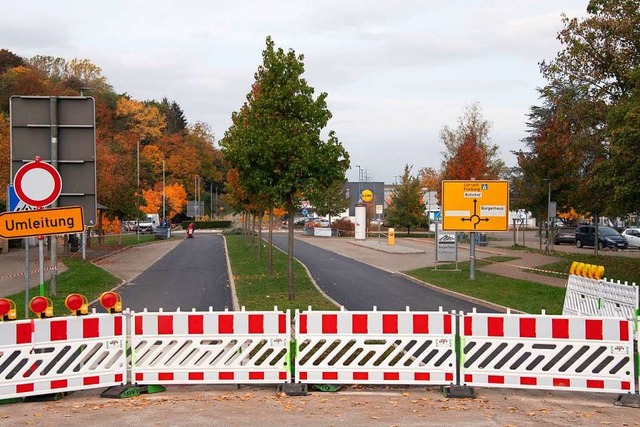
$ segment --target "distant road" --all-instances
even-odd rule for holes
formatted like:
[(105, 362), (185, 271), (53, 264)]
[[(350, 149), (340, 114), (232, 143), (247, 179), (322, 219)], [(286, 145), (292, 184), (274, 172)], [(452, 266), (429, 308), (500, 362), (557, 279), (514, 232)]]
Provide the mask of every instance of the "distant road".
[[(441, 306), (445, 311), (458, 310), (469, 312), (475, 307), (480, 312), (495, 312), (495, 311), (424, 287), (405, 278), (326, 250), (296, 239), (294, 246), (294, 256), (306, 265), (319, 286), (326, 294), (350, 311), (371, 310), (375, 305), (379, 310), (392, 311), (404, 310), (408, 305), (412, 311), (437, 311)], [(288, 238), (284, 235), (274, 235), (274, 244), (281, 249), (286, 251)]]
[(221, 235), (201, 233), (192, 239), (186, 239), (149, 268), (119, 290), (124, 302), (124, 307), (141, 312), (145, 307), (152, 312), (162, 308), (171, 312), (179, 308), (184, 311), (189, 311), (193, 308), (199, 311), (208, 310), (211, 305), (216, 310), (233, 309), (223, 239)]

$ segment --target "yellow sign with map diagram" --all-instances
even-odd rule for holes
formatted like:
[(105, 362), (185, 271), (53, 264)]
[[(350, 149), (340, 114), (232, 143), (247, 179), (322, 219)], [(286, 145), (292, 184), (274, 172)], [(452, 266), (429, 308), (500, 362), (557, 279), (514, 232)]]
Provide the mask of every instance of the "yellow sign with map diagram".
[(467, 231), (471, 232), (502, 231), (508, 231), (509, 195), (509, 182), (501, 180), (482, 181), (478, 180), (468, 181), (442, 181), (442, 230), (447, 231)]

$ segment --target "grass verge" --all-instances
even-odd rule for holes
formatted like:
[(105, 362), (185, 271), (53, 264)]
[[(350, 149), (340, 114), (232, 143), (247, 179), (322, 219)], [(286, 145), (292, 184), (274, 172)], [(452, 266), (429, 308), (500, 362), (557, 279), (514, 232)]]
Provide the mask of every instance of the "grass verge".
[[(477, 298), (527, 313), (538, 314), (544, 309), (547, 314), (561, 314), (565, 295), (565, 289), (491, 274), (475, 270), (475, 280), (469, 280), (470, 268), (469, 262), (458, 263), (459, 271), (454, 270), (452, 265), (447, 271), (447, 266), (439, 266), (437, 271), (431, 267), (423, 268), (406, 272), (408, 275), (441, 288)], [(509, 261), (509, 257), (503, 257), (502, 261)], [(475, 265), (480, 266), (483, 262), (478, 261)], [(498, 261), (492, 257), (491, 261)]]
[[(120, 279), (87, 261), (76, 258), (71, 257), (62, 259), (68, 270), (57, 276), (57, 297), (51, 297), (54, 309), (54, 316), (58, 316), (62, 315), (67, 311), (64, 302), (65, 298), (72, 293), (79, 293), (85, 296), (90, 301), (98, 298), (101, 293), (111, 289), (120, 283)], [(15, 302), (17, 311), (17, 319), (25, 319), (25, 314), (24, 309), (25, 291), (6, 297)], [(31, 288), (29, 294), (29, 300), (35, 296), (40, 295), (38, 286)], [(50, 285), (50, 279), (44, 283), (44, 296), (49, 297)], [(31, 312), (30, 317), (36, 317)]]
[(266, 250), (263, 254), (263, 261), (258, 260), (256, 250), (251, 248), (241, 235), (226, 235), (227, 247), (236, 288), (236, 292), (240, 306), (244, 306), (248, 310), (266, 310), (271, 311), (275, 305), (280, 309), (303, 310), (311, 306), (316, 310), (337, 310), (336, 306), (326, 299), (314, 286), (300, 262), (294, 261), (295, 301), (288, 301), (287, 272), (287, 255), (276, 249), (273, 250), (274, 266), (274, 276), (269, 276)]

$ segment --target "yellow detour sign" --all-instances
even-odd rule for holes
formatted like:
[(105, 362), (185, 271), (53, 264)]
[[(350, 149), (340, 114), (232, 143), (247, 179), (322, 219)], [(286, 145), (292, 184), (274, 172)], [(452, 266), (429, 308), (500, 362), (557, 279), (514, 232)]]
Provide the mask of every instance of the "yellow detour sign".
[(70, 207), (25, 211), (0, 213), (0, 237), (9, 239), (12, 238), (33, 237), (43, 235), (65, 234), (70, 233), (83, 232), (84, 228), (83, 215), (82, 207), (78, 206)]
[(361, 194), (361, 198), (363, 202), (369, 202), (373, 200), (373, 194), (371, 190), (367, 189), (364, 189)]
[(442, 186), (442, 227), (444, 231), (508, 231), (509, 196), (509, 181), (489, 181), (471, 180), (469, 181), (443, 181)]

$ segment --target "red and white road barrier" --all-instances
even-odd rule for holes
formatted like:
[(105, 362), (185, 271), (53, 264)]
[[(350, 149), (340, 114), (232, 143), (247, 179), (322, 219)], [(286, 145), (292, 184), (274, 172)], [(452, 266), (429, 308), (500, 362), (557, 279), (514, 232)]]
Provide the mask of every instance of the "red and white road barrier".
[(0, 399), (4, 399), (51, 393), (121, 385), (126, 382), (126, 332), (122, 315), (94, 314), (83, 317), (73, 317), (24, 320), (0, 323)]
[(152, 312), (132, 313), (132, 382), (139, 384), (194, 383), (219, 383), (223, 384), (252, 383), (282, 383), (290, 380), (289, 369), (290, 313), (275, 310), (271, 312)]
[(608, 392), (613, 393), (635, 393), (634, 365), (633, 326), (631, 321), (613, 318), (597, 319), (586, 317), (507, 314), (487, 314), (473, 313), (462, 316), (461, 339), (461, 384), (475, 386)]
[(453, 329), (454, 315), (444, 312), (407, 312), (323, 312), (306, 311), (296, 314), (296, 381), (306, 383), (412, 384), (448, 384), (455, 381), (455, 338)]

